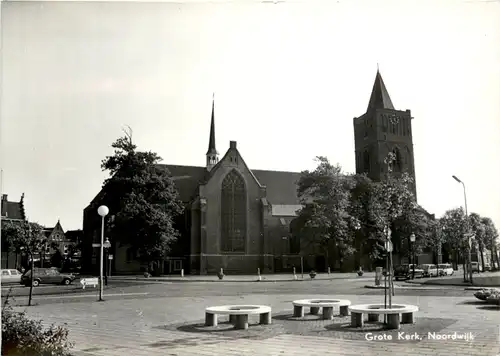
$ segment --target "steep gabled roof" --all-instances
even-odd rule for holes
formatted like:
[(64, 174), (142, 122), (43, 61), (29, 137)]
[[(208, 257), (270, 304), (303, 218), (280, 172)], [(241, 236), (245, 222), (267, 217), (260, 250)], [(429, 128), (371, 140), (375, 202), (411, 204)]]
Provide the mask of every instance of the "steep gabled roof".
[[(300, 173), (296, 172), (266, 171), (268, 170), (251, 170), (259, 182), (267, 188), (267, 199), (271, 204), (280, 205), (294, 205), (299, 204), (297, 196), (297, 182), (300, 177)], [(190, 201), (195, 194), (199, 184), (205, 181), (208, 174), (205, 167), (170, 165), (161, 165), (169, 170), (179, 192), (180, 199), (184, 202)]]
[(295, 205), (300, 204), (297, 193), (297, 183), (300, 177), (300, 173), (296, 172), (271, 171), (267, 170), (252, 170), (252, 171), (262, 185), (266, 186), (267, 196), (267, 200), (273, 205)]
[(381, 75), (377, 69), (377, 72), (369, 102), (367, 110), (367, 113), (376, 109), (394, 109), (392, 102)]
[(195, 194), (197, 189), (199, 185), (205, 178), (207, 172), (205, 167), (190, 166), (174, 165), (166, 165), (162, 164), (158, 167), (163, 167), (168, 169), (175, 183), (179, 193), (179, 199), (184, 202), (189, 202)]

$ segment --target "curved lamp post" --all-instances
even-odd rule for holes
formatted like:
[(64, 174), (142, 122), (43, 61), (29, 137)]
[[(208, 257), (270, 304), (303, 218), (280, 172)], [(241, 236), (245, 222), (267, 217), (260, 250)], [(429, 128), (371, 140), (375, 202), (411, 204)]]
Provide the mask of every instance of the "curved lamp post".
[(104, 220), (105, 216), (109, 214), (109, 209), (107, 206), (103, 205), (98, 208), (97, 212), (101, 216), (102, 220), (101, 227), (101, 231), (100, 252), (100, 269), (99, 288), (100, 286), (99, 293), (99, 301), (103, 301), (103, 265), (104, 243)]
[(414, 244), (416, 240), (416, 237), (414, 233), (413, 232), (410, 236), (410, 238), (412, 249), (412, 279), (415, 279), (415, 246)]
[(468, 252), (468, 266), (467, 264), (469, 271), (469, 278), (471, 285), (473, 282), (472, 274), (471, 253), (471, 235), (469, 229), (468, 210), (467, 205), (466, 190), (464, 182), (460, 180), (457, 176), (453, 175), (452, 174), (452, 178), (463, 186), (464, 198), (464, 203), (466, 218), (466, 235), (468, 239), (468, 243), (469, 247)]

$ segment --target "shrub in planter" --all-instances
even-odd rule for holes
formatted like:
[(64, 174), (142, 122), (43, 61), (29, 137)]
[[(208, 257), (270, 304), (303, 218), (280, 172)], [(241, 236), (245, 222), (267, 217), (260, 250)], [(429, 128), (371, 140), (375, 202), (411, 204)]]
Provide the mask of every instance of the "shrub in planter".
[(309, 273), (311, 279), (314, 279), (316, 276), (317, 274), (314, 270)]
[(222, 280), (224, 277), (224, 273), (219, 271), (218, 273), (217, 271), (217, 275), (220, 280)]
[(360, 266), (359, 269), (357, 272), (358, 276), (362, 276), (364, 273), (364, 272)]
[(498, 290), (494, 288), (484, 288), (474, 293), (474, 296), (478, 299), (484, 301), (486, 301), (492, 294), (493, 293), (498, 292)]
[(26, 356), (30, 355), (45, 356), (70, 356), (70, 350), (73, 346), (68, 340), (68, 330), (64, 327), (52, 325), (45, 329), (40, 320), (32, 320), (27, 317), (25, 312), (20, 313), (14, 312), (10, 306), (2, 308), (2, 350), (1, 354), (7, 356)]
[(488, 303), (498, 305), (500, 308), (500, 292), (499, 290), (495, 290), (487, 297), (487, 301)]

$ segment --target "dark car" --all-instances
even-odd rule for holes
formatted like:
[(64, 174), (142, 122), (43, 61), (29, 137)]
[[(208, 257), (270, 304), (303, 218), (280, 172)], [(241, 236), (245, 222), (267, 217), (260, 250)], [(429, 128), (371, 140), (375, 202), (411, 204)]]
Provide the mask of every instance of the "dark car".
[[(55, 268), (35, 268), (33, 275), (33, 286), (35, 287), (41, 284), (59, 284), (68, 285), (72, 283), (76, 278), (73, 274), (61, 273)], [(28, 286), (30, 285), (31, 275), (31, 270), (28, 270), (22, 275), (21, 280), (21, 284)]]
[(405, 280), (412, 279), (413, 275), (413, 273), (415, 274), (415, 278), (421, 278), (423, 275), (423, 270), (415, 266), (415, 270), (413, 270), (413, 265), (400, 265), (395, 268), (394, 272), (394, 276), (395, 280)]

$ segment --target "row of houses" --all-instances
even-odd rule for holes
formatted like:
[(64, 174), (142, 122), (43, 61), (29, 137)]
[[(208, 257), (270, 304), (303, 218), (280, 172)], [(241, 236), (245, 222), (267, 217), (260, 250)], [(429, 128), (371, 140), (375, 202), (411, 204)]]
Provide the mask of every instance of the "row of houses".
[[(43, 232), (47, 238), (47, 243), (44, 249), (34, 259), (35, 266), (42, 267), (50, 267), (54, 260), (54, 255), (60, 256), (61, 260), (71, 260), (73, 265), (80, 265), (81, 254), (79, 248), (82, 241), (83, 234), (83, 230), (64, 230), (59, 220), (53, 227), (45, 227)], [(1, 223), (12, 222), (27, 221), (24, 203), (24, 194), (21, 196), (19, 201), (8, 201), (8, 194), (3, 194), (1, 200)], [(28, 263), (27, 257), (15, 251), (9, 247), (2, 235), (1, 266), (2, 269), (19, 269), (27, 267)]]

